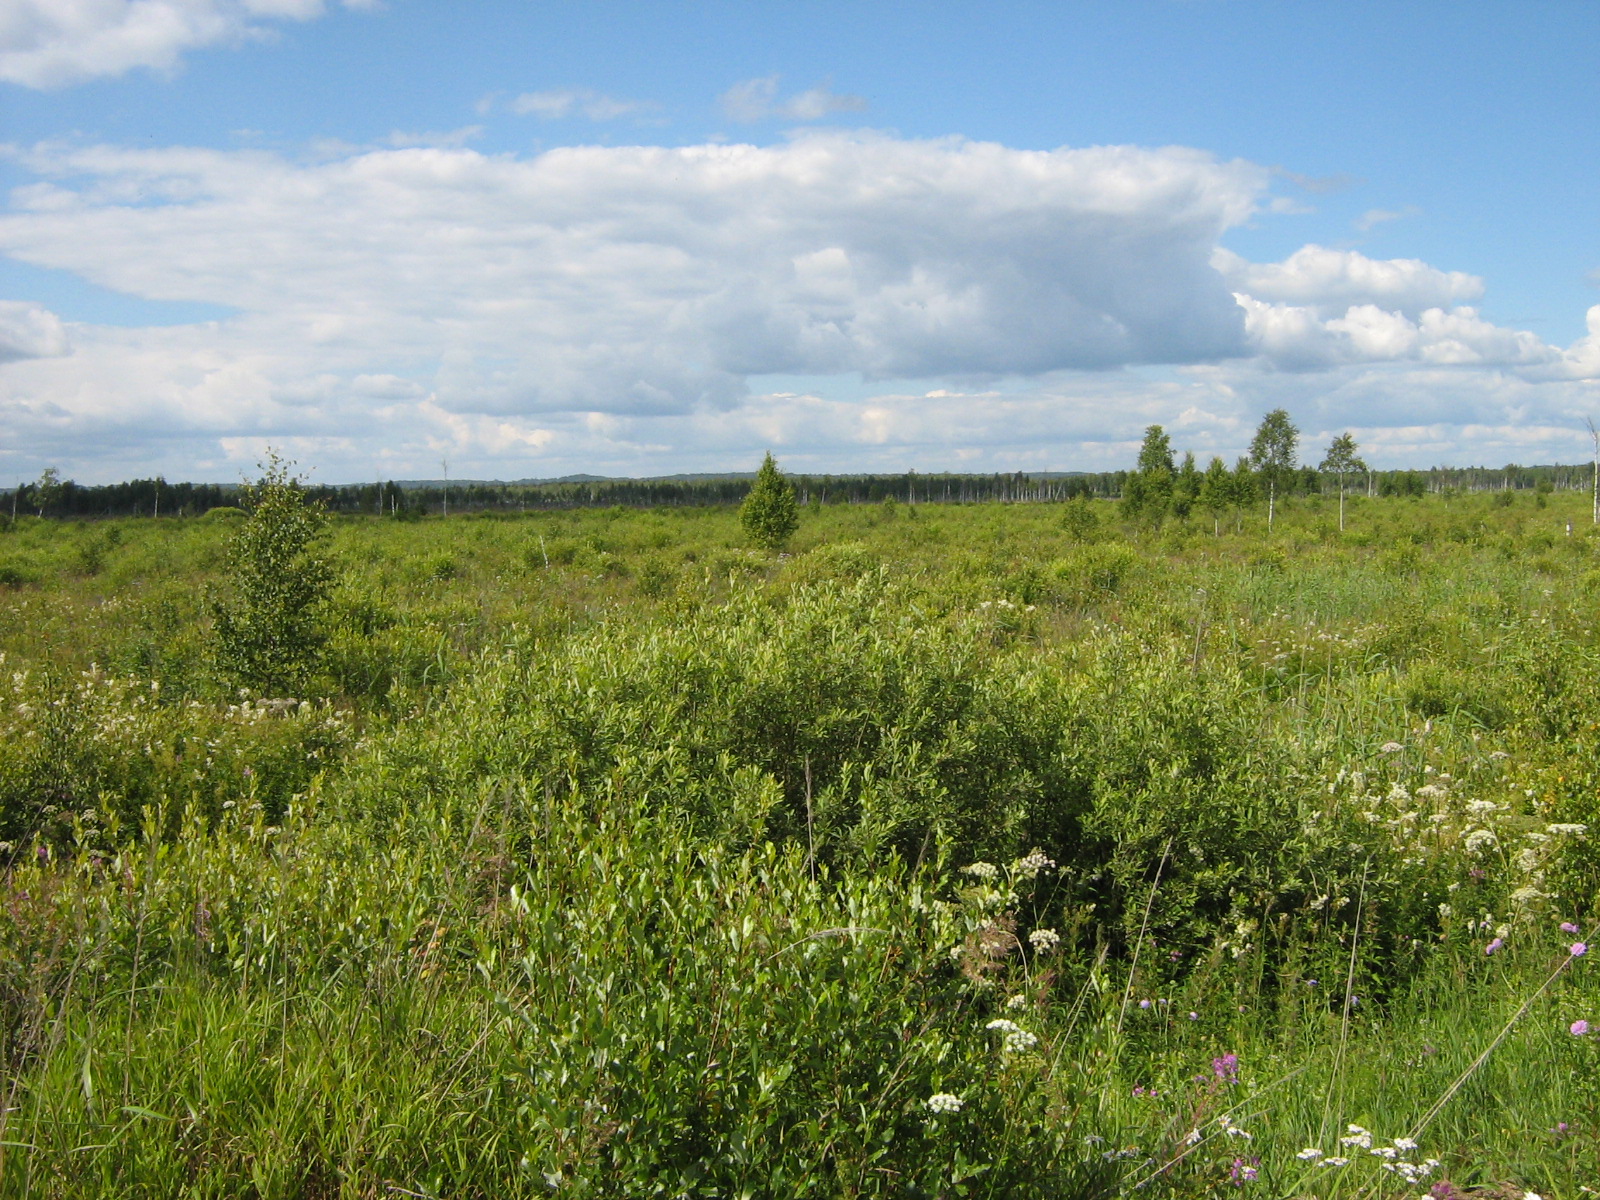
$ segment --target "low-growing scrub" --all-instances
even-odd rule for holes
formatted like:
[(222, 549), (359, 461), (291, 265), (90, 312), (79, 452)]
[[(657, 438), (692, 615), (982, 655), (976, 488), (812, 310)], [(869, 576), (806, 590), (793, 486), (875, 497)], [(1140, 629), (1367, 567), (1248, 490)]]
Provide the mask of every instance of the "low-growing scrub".
[(732, 509), (337, 520), (327, 531), (328, 585), (296, 650), (297, 687), (263, 692), (233, 676), (207, 596), (236, 596), (245, 513), (66, 527), (30, 518), (7, 534), (7, 560), (29, 565), (0, 595), (0, 1063), (0, 1195), (364, 1195), (1403, 1196), (1581, 1195), (1600, 1150), (1600, 995), (1590, 955), (1600, 893), (1600, 700), (1592, 635), (1593, 539), (1550, 537), (1571, 498), (1554, 494), (1544, 510), (1472, 497), (1351, 500), (1341, 536), (1328, 507), (1279, 497), (1271, 536), (1253, 512), (1185, 522), (1103, 504), (830, 507), (803, 511), (785, 554), (750, 549)]

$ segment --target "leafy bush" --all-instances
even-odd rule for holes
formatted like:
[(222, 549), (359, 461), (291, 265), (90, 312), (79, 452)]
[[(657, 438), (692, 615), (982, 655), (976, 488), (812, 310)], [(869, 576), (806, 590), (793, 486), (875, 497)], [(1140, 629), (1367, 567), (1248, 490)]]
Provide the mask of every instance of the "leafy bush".
[(1073, 603), (1088, 603), (1115, 595), (1142, 561), (1139, 555), (1128, 546), (1119, 544), (1096, 544), (1082, 547), (1051, 564), (1051, 571), (1061, 588), (1064, 598)]
[(740, 520), (747, 535), (758, 547), (771, 551), (783, 549), (798, 527), (798, 509), (793, 487), (779, 472), (772, 455), (767, 453), (758, 471), (755, 481), (740, 508)]
[(333, 570), (319, 552), (325, 538), (326, 516), (320, 505), (309, 502), (285, 463), (271, 455), (259, 482), (244, 489), (243, 502), (249, 516), (230, 543), (229, 590), (211, 604), (216, 661), (224, 676), (247, 687), (275, 695), (304, 694), (326, 637), (322, 613), (334, 581)]

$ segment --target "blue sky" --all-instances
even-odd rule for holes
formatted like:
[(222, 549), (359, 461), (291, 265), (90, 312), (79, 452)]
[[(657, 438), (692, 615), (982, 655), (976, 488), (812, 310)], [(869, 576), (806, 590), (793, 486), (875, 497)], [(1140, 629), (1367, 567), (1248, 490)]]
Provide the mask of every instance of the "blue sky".
[(1303, 430), (1307, 458), (1349, 428), (1374, 466), (1576, 460), (1586, 455), (1585, 416), (1600, 416), (1599, 7), (1588, 3), (1322, 6), (1199, 0), (1085, 4), (339, 3), (309, 0), (14, 0), (0, 23), (0, 478), (31, 478), (50, 464), (87, 483), (140, 475), (235, 480), (274, 445), (325, 481), (451, 475), (503, 478), (746, 469), (768, 448), (795, 470), (1101, 469), (1130, 463), (1145, 424), (1166, 424), (1178, 447), (1232, 458), (1266, 409), (1285, 406)]

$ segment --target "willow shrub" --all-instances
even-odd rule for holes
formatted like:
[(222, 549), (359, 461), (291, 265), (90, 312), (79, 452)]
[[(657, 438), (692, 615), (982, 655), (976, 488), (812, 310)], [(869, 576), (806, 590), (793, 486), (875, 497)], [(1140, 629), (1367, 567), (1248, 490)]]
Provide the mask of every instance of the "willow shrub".
[[(1218, 663), (1196, 672), (1185, 653), (1108, 630), (1072, 647), (1044, 650), (1031, 640), (1024, 610), (991, 605), (975, 614), (940, 613), (872, 574), (851, 585), (799, 587), (780, 605), (751, 594), (671, 624), (606, 623), (553, 644), (530, 639), (478, 664), (430, 711), (352, 757), (339, 793), (345, 817), (384, 838), (405, 827), (406, 810), (458, 811), (466, 823), (482, 785), (590, 793), (624, 776), (654, 814), (676, 820), (701, 843), (739, 848), (769, 841), (845, 871), (874, 867), (893, 855), (905, 862), (1009, 860), (1039, 848), (1064, 870), (1057, 910), (1040, 918), (1089, 929), (1127, 948), (1144, 927), (1184, 958), (1328, 892), (1352, 891), (1398, 855), (1380, 829), (1329, 803), (1321, 762), (1308, 742), (1262, 736), (1270, 704), (1239, 670)], [(1337, 943), (1349, 915), (1316, 924)]]

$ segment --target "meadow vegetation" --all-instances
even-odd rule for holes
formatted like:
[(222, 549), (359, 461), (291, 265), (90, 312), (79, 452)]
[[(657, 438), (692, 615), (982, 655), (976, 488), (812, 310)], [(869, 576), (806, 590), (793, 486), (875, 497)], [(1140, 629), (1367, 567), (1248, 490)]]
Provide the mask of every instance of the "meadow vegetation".
[[(257, 496), (199, 517), (62, 522), (23, 515), (0, 531), (0, 1196), (744, 1196), (1575, 1197), (1600, 1183), (1600, 967), (1586, 951), (1600, 914), (1599, 536), (1584, 493), (1287, 496), (1216, 510), (1110, 503), (802, 505), (785, 554), (753, 547), (736, 507), (330, 518), (292, 546), (263, 540)], [(274, 544), (316, 594), (304, 603), (256, 586), (280, 573)]]

